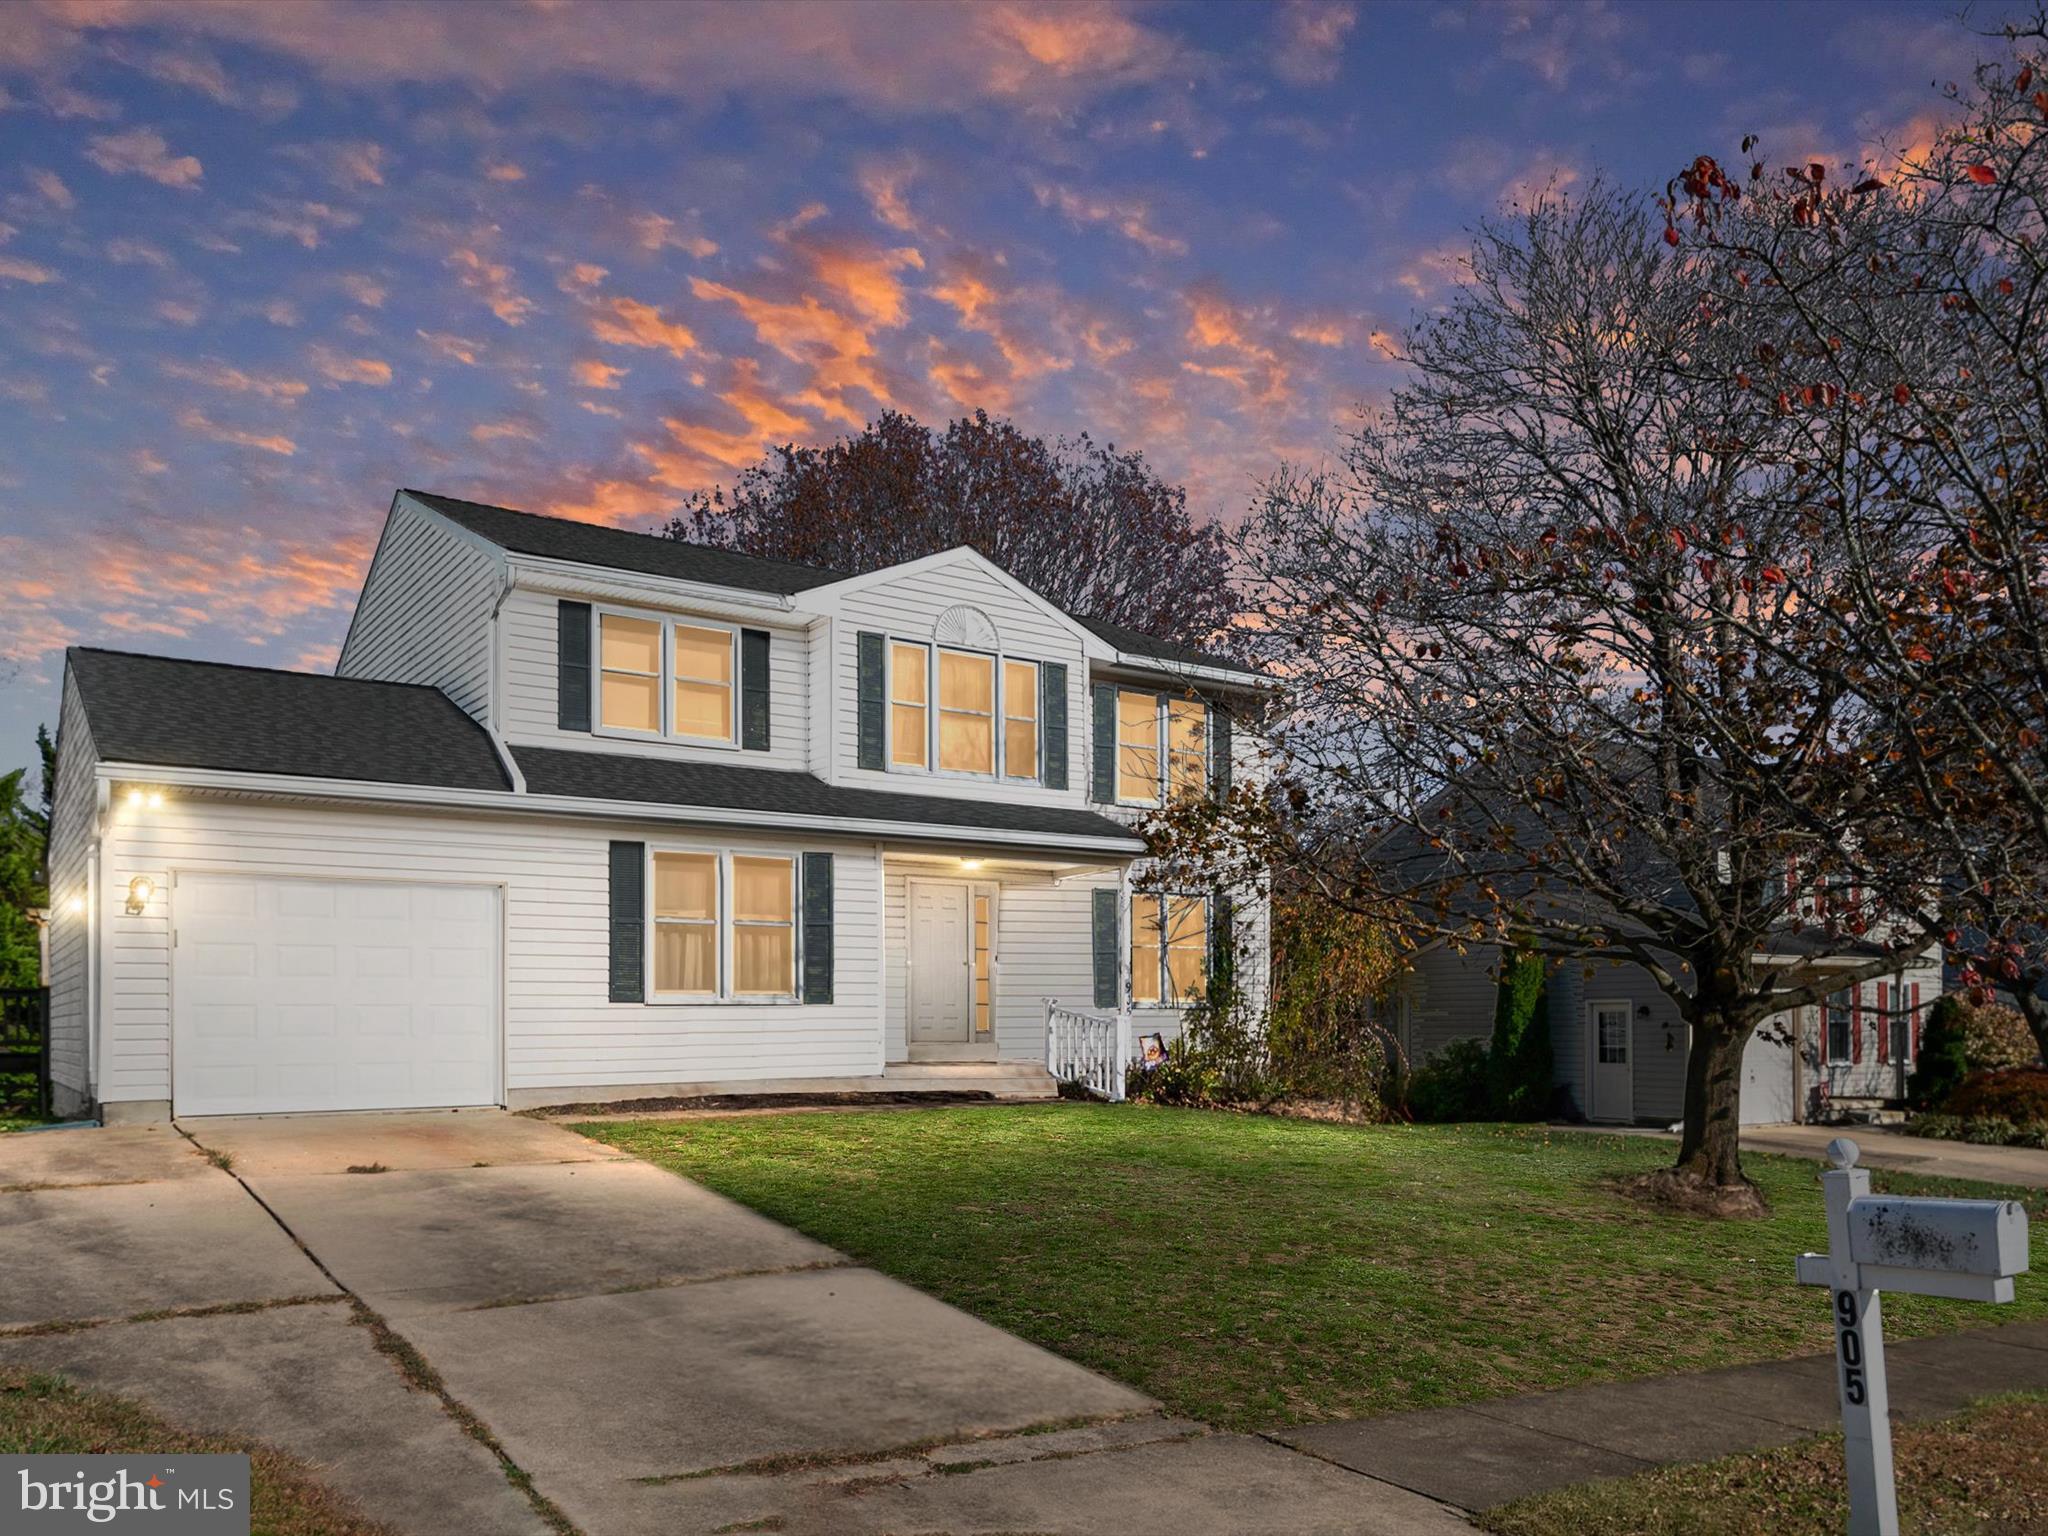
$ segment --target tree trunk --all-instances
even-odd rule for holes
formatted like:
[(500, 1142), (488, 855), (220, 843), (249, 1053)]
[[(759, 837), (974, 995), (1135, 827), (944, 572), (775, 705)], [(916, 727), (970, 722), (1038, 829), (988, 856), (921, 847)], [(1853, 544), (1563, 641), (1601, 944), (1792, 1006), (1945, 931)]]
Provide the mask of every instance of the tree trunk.
[(1740, 1093), (1744, 1050), (1757, 1020), (1736, 1018), (1717, 1010), (1702, 1010), (1692, 1022), (1684, 1101), (1684, 1129), (1675, 1172), (1718, 1187), (1747, 1185), (1739, 1159)]
[(2041, 997), (2030, 982), (2022, 981), (2014, 986), (2014, 1000), (2034, 1039), (2044, 1062), (2048, 1062), (2048, 998)]

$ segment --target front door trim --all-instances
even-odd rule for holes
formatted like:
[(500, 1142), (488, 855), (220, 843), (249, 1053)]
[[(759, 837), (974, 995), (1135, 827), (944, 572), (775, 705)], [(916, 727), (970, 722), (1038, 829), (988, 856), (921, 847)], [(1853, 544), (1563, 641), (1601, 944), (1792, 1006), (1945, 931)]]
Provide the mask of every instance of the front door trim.
[[(905, 1041), (908, 1048), (935, 1047), (948, 1051), (966, 1051), (972, 1043), (973, 1001), (972, 955), (973, 925), (973, 887), (966, 881), (915, 877), (906, 879), (905, 924), (905, 950), (907, 966)], [(916, 896), (922, 888), (940, 888), (959, 892), (961, 952), (955, 957), (921, 955), (917, 949)], [(934, 986), (935, 968), (957, 963), (959, 996), (962, 1004), (957, 1037), (944, 1040), (920, 1040), (915, 1037), (921, 989)]]

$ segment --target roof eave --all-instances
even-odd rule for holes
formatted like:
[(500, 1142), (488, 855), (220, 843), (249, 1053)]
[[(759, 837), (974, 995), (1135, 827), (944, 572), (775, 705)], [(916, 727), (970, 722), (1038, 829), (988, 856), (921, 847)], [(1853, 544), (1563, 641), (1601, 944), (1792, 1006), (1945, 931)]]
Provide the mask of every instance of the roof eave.
[(307, 800), (340, 800), (407, 808), (501, 812), (639, 821), (664, 821), (798, 831), (868, 840), (897, 840), (1008, 848), (1027, 847), (1139, 857), (1147, 848), (1139, 838), (985, 828), (961, 825), (683, 805), (671, 803), (482, 790), (158, 765), (124, 761), (101, 761), (96, 770), (100, 779), (136, 780), (166, 786)]

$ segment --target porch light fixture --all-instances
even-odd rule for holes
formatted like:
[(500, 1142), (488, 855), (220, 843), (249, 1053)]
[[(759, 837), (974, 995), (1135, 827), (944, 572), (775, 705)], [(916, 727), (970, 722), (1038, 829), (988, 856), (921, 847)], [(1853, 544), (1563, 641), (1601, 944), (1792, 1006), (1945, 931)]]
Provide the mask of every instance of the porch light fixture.
[(977, 858), (962, 858), (959, 863), (962, 869), (968, 871), (978, 870), (983, 866), (984, 860)]
[(83, 896), (75, 894), (69, 898), (67, 905), (68, 911), (73, 915), (82, 915), (85, 910), (85, 900)]
[(149, 875), (136, 875), (129, 883), (126, 910), (129, 915), (141, 915), (155, 891), (154, 881)]
[(163, 803), (163, 796), (161, 792), (151, 791), (147, 797), (147, 806), (151, 809), (156, 809), (161, 807)]

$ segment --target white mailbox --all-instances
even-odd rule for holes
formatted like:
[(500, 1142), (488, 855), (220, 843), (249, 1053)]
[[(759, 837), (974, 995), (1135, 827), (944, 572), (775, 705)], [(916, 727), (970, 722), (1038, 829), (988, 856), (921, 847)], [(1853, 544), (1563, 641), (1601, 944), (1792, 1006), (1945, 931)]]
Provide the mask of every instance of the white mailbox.
[(1860, 1153), (1854, 1141), (1838, 1137), (1826, 1149), (1836, 1167), (1822, 1174), (1830, 1251), (1798, 1256), (1798, 1281), (1831, 1289), (1837, 1342), (1836, 1359), (1845, 1437), (1851, 1536), (1896, 1536), (1898, 1529), (1882, 1339), (1880, 1292), (1892, 1291), (1998, 1303), (2013, 1300), (2015, 1277), (2029, 1269), (2027, 1216), (2017, 1202), (1873, 1196), (1867, 1171), (1856, 1166)]

